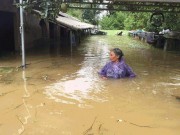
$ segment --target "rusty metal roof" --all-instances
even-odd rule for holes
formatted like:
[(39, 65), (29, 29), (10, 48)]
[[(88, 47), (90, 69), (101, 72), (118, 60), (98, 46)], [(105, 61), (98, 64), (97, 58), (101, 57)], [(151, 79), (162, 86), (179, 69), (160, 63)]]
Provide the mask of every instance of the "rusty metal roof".
[[(65, 13), (61, 12), (59, 12), (59, 16), (57, 17), (55, 21), (52, 21), (55, 23), (61, 26), (67, 27), (71, 29), (77, 30), (90, 29), (94, 28), (96, 26), (86, 23), (82, 22), (76, 18), (69, 15)], [(39, 14), (40, 14), (40, 11), (36, 10), (33, 10), (34, 13)]]
[(62, 16), (62, 13), (61, 16), (59, 16), (56, 18), (57, 24), (67, 27), (71, 28), (69, 29), (79, 30), (86, 29), (90, 29), (94, 28), (94, 25), (93, 25), (86, 23), (82, 22), (78, 20), (73, 17), (68, 16), (70, 15), (64, 14), (66, 16)]
[(72, 19), (73, 20), (80, 21), (80, 20), (66, 13), (64, 13), (60, 11), (59, 14), (59, 16), (61, 16)]

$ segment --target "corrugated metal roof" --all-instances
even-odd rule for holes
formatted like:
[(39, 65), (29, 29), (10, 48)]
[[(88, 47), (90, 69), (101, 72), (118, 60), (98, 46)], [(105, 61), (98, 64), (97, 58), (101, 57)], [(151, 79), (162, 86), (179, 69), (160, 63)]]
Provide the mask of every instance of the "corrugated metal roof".
[(77, 21), (81, 21), (80, 20), (74, 17), (60, 11), (59, 13), (59, 17), (60, 16), (66, 17)]
[[(63, 26), (68, 27), (75, 30), (90, 29), (95, 27), (96, 26), (86, 23), (82, 22), (76, 18), (69, 15), (65, 13), (60, 12), (58, 17), (56, 18), (56, 22), (53, 22)], [(32, 10), (34, 11), (34, 13), (40, 14), (40, 11), (36, 10)]]
[(89, 29), (94, 28), (94, 25), (93, 25), (86, 23), (76, 20), (74, 20), (74, 19), (62, 16), (60, 16), (56, 18), (57, 23), (60, 25), (62, 25), (68, 27), (72, 29), (78, 30), (85, 29)]

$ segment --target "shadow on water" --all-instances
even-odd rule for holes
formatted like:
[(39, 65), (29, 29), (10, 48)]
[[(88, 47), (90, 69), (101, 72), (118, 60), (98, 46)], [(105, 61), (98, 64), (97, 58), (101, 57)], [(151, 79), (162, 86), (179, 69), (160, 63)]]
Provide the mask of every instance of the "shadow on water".
[(51, 39), (50, 39), (43, 38), (39, 39), (35, 41), (34, 41), (33, 45), (34, 46), (28, 49), (26, 49), (26, 54), (30, 56), (34, 55), (38, 56), (39, 54), (39, 56), (44, 55), (48, 55), (52, 57), (61, 56), (66, 56), (71, 55), (71, 48), (69, 44), (67, 43), (62, 39), (63, 40)]

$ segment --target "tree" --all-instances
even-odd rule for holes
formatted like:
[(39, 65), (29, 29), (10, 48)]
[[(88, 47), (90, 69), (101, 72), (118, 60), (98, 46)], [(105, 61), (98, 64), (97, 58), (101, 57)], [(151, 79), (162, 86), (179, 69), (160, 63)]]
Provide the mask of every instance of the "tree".
[(126, 13), (128, 14), (127, 17), (124, 22), (125, 28), (127, 30), (137, 29), (141, 29), (146, 28), (147, 24), (147, 22), (149, 22), (150, 17), (150, 13), (147, 13), (140, 12), (136, 13)]
[(79, 18), (77, 19), (82, 20), (82, 13), (83, 15), (82, 10), (78, 9), (70, 9), (66, 12), (69, 14), (74, 17)]
[(108, 30), (112, 29), (116, 29), (118, 30), (120, 29), (124, 29), (124, 21), (126, 17), (126, 15), (124, 13), (120, 12), (116, 12), (113, 14), (109, 15), (102, 18), (102, 20), (100, 20), (100, 24), (103, 30), (104, 29)]
[(61, 11), (64, 7), (61, 6), (65, 6), (63, 5), (61, 0), (24, 0), (23, 3), (24, 4), (16, 3), (14, 4), (18, 7), (22, 6), (27, 12), (32, 12), (37, 13), (41, 16), (40, 17), (44, 19), (47, 18), (51, 20), (53, 20), (58, 16), (60, 9)]
[(95, 19), (95, 15), (92, 10), (85, 9), (82, 15), (82, 17), (85, 22), (89, 22), (89, 23), (93, 24)]
[(90, 23), (94, 25), (98, 25), (98, 17), (99, 11), (86, 9), (83, 11), (82, 18), (85, 22)]
[(113, 20), (108, 16), (104, 17), (103, 18), (100, 22), (100, 25), (102, 29), (109, 30), (114, 29), (113, 24), (112, 26)]
[(151, 21), (150, 20), (152, 13), (146, 12), (134, 12), (136, 13), (128, 12), (116, 12), (113, 14), (108, 16), (104, 16), (100, 22), (100, 26), (101, 24), (102, 29), (124, 29), (128, 30), (139, 29), (144, 29), (148, 31), (161, 31), (163, 28), (166, 29), (168, 28), (175, 31), (180, 31), (180, 14), (176, 13), (163, 13), (164, 19), (164, 23), (163, 21), (162, 26), (153, 26)]
[[(82, 16), (83, 20), (88, 23), (90, 23), (94, 25), (98, 25), (99, 21), (98, 22), (99, 18), (98, 13), (99, 15), (101, 11), (97, 10), (84, 9)], [(86, 5), (87, 8), (90, 8), (92, 6), (95, 8), (97, 8), (101, 5), (95, 4), (91, 5)], [(97, 0), (93, 0), (93, 2), (97, 2)], [(86, 0), (90, 2), (92, 1), (88, 0)], [(102, 0), (101, 1), (102, 3)]]
[(175, 31), (180, 31), (180, 14), (176, 13), (170, 14), (172, 13), (166, 13), (165, 15), (164, 13), (165, 19), (165, 21), (163, 25), (163, 28), (167, 29), (168, 28)]

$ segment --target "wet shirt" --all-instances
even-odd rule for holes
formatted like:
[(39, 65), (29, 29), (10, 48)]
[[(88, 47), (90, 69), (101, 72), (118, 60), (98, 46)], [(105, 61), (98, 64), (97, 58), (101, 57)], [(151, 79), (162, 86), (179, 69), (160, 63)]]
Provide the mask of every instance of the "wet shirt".
[(101, 70), (99, 73), (100, 75), (108, 78), (117, 78), (115, 79), (120, 78), (130, 77), (134, 77), (136, 76), (134, 72), (132, 71), (131, 67), (130, 67), (125, 63), (124, 59), (120, 59), (122, 60), (116, 63), (114, 62), (110, 62), (105, 65)]

